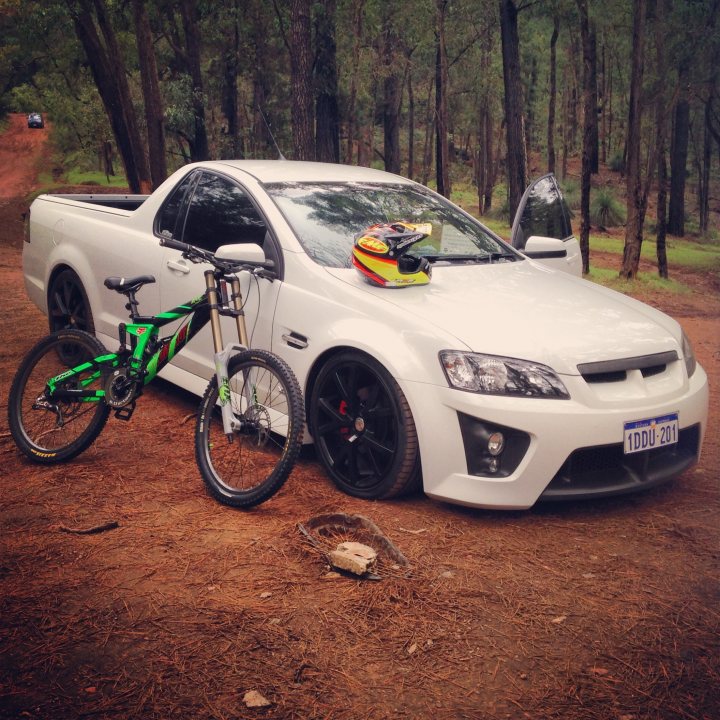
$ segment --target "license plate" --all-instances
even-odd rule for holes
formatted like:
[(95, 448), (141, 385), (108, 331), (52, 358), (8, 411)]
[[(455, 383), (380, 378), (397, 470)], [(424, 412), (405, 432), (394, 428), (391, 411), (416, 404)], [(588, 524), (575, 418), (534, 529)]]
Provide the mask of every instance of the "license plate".
[(679, 434), (678, 423), (678, 413), (672, 413), (664, 416), (624, 423), (624, 454), (630, 454), (678, 443)]

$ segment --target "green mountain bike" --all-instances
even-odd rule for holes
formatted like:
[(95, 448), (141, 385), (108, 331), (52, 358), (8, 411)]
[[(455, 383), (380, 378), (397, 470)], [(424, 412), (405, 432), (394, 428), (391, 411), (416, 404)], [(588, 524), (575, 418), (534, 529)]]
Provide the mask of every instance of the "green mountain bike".
[[(182, 251), (184, 258), (195, 263), (208, 263), (213, 267), (205, 271), (206, 288), (202, 295), (157, 316), (141, 316), (136, 294), (143, 285), (156, 282), (152, 275), (129, 278), (108, 277), (104, 283), (107, 288), (125, 295), (131, 322), (118, 325), (120, 346), (117, 352), (108, 352), (95, 336), (73, 328), (52, 333), (37, 343), (22, 361), (12, 383), (8, 404), (9, 428), (18, 447), (33, 462), (48, 464), (68, 461), (86, 450), (100, 434), (111, 412), (120, 420), (129, 420), (144, 387), (210, 321), (214, 347), (215, 371), (200, 402), (195, 432), (196, 461), (210, 494), (221, 502), (234, 507), (250, 507), (268, 500), (287, 480), (300, 450), (304, 425), (304, 409), (301, 389), (291, 369), (282, 359), (267, 350), (249, 349), (238, 273), (247, 272), (270, 281), (275, 278), (272, 261), (240, 261), (232, 257), (248, 257), (248, 245), (225, 245), (214, 253), (165, 237), (160, 244)], [(222, 314), (236, 319), (239, 343), (223, 344), (220, 320)], [(159, 338), (159, 328), (185, 318), (173, 334)]]

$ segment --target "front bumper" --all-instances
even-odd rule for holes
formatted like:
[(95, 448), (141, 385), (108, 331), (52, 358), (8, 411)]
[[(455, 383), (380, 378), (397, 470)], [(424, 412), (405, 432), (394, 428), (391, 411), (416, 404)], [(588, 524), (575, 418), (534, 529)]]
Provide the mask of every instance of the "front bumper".
[[(413, 412), (419, 437), (425, 493), (433, 498), (467, 506), (506, 509), (527, 509), (542, 498), (547, 500), (589, 498), (625, 493), (653, 486), (676, 477), (697, 461), (706, 425), (709, 394), (706, 373), (699, 365), (692, 378), (684, 383), (682, 391), (663, 394), (661, 399), (633, 397), (624, 402), (620, 396), (605, 402), (587, 402), (589, 395), (570, 389), (572, 400), (554, 400), (495, 397), (424, 384), (406, 383), (405, 390)], [(525, 433), (529, 440), (522, 456), (509, 473), (500, 472), (496, 476), (473, 474), (468, 468), (467, 432), (464, 442), (460, 424), (460, 414)], [(641, 456), (623, 456), (622, 449), (624, 422), (658, 416), (678, 411), (681, 439), (677, 446)]]

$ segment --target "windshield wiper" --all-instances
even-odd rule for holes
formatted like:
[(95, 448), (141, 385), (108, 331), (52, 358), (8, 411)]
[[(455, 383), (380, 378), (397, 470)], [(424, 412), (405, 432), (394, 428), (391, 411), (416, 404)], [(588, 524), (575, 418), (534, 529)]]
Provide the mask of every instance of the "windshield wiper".
[(490, 262), (494, 262), (502, 260), (507, 259), (514, 261), (518, 259), (518, 256), (510, 252), (504, 251), (502, 252), (495, 252), (489, 254)]
[(467, 255), (425, 255), (426, 259), (433, 263), (437, 262), (450, 264), (455, 263), (473, 264), (492, 263), (505, 259), (517, 260), (517, 256), (509, 252), (495, 252), (482, 255), (469, 254)]

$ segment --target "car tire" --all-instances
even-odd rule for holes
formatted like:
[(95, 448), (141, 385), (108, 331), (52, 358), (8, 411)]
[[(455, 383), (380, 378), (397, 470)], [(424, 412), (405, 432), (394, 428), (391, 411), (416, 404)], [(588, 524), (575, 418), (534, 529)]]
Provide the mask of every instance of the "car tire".
[(48, 295), (48, 315), (50, 332), (66, 329), (79, 329), (91, 334), (95, 333), (94, 321), (88, 299), (82, 283), (76, 273), (69, 269), (64, 269), (53, 278)]
[(355, 351), (345, 351), (331, 357), (321, 368), (311, 391), (309, 422), (319, 460), (338, 488), (352, 496), (368, 499), (386, 499), (411, 493), (421, 486), (420, 459), (418, 437), (408, 402), (398, 384), (384, 366), (368, 355)]

